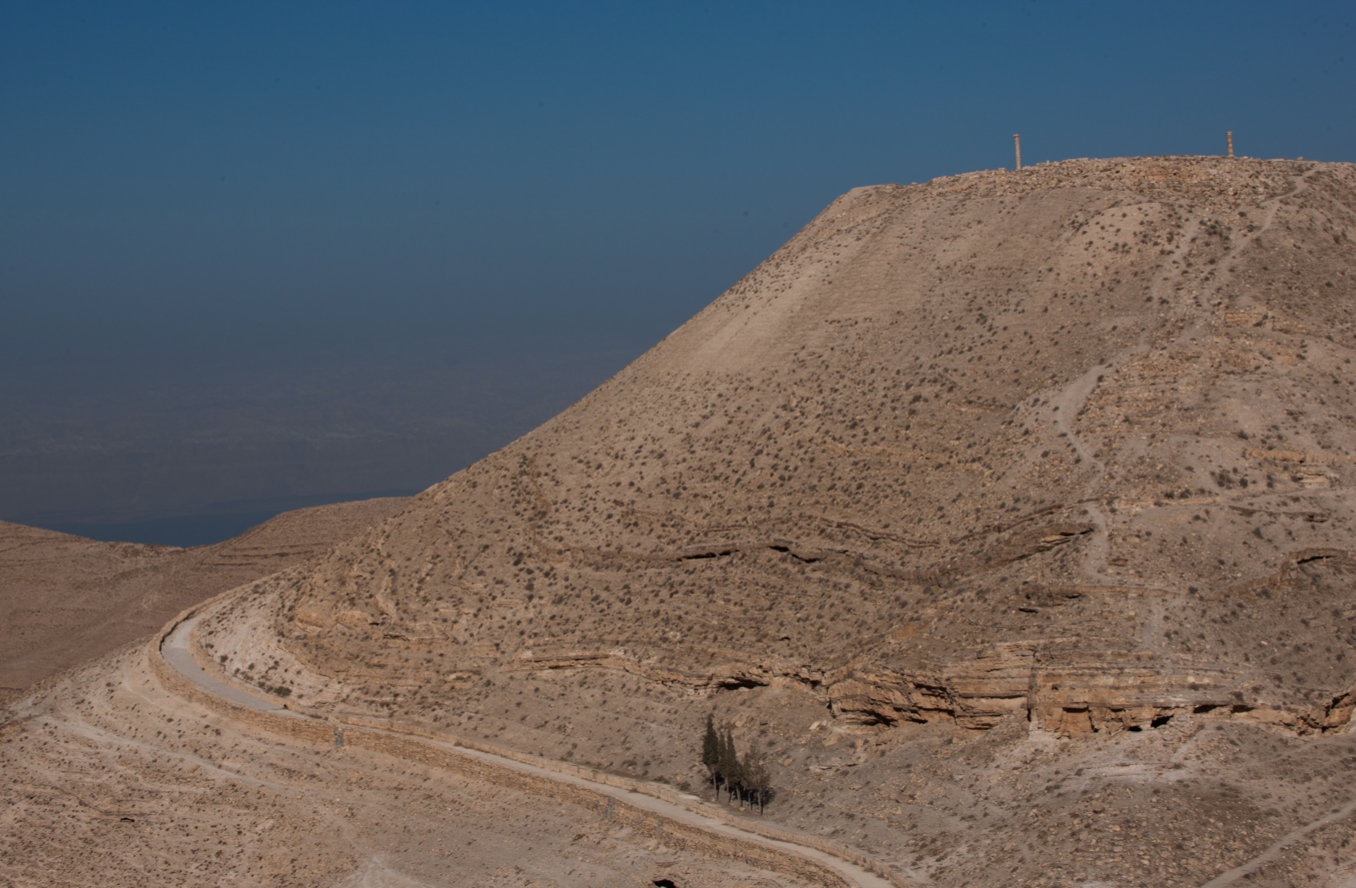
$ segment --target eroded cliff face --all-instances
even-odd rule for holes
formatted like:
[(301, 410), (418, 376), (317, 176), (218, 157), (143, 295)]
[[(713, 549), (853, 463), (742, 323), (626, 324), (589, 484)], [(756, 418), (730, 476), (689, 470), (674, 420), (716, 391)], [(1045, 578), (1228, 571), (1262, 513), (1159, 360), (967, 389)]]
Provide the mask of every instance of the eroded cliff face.
[(1348, 495), (1356, 476), (1356, 403), (1350, 384), (1356, 345), (1356, 171), (1350, 165), (1206, 158), (1155, 158), (1061, 163), (850, 191), (714, 303), (600, 388), (534, 432), (420, 495), (406, 511), (312, 566), (262, 584), (200, 630), (228, 670), (307, 703), (456, 725), (532, 751), (630, 768), (642, 746), (656, 773), (686, 774), (692, 727), (727, 694), (766, 710), (774, 747), (779, 707), (877, 733), (934, 723), (981, 732), (1012, 718), (1063, 736), (1162, 728), (1179, 716), (1250, 720), (1315, 734), (1348, 725), (1356, 670), (1356, 613), (1347, 576), (1356, 550)]

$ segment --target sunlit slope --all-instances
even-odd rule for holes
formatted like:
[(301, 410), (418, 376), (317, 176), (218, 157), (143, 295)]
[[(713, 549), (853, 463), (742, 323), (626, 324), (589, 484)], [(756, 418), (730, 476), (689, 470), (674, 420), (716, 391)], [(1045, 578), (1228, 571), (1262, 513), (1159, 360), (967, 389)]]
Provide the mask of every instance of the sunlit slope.
[(1269, 722), (1312, 733), (1347, 723), (1356, 654), (1345, 574), (1355, 550), (1349, 492), (1356, 475), (1356, 406), (1352, 392), (1355, 171), (1351, 165), (1213, 158), (1152, 158), (1069, 162), (848, 192), (738, 284), (606, 384), (534, 432), (420, 495), (404, 512), (313, 565), (258, 586), (202, 631), (228, 669), (306, 704), (463, 725), (554, 756), (579, 755), (621, 767), (628, 750), (651, 749), (656, 768), (680, 769), (702, 696), (745, 687), (777, 690), (788, 712), (827, 707), (845, 724), (892, 726), (930, 722), (984, 730), (1012, 712), (1065, 736), (1159, 725), (1185, 711)]

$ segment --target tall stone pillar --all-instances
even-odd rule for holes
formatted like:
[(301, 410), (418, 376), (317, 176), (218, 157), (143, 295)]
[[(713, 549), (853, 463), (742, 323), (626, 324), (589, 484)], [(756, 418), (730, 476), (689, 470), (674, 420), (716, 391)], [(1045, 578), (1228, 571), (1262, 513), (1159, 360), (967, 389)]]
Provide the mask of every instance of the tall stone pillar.
[(1020, 134), (1014, 134), (1014, 138), (1016, 155), (1016, 170), (1020, 171), (1022, 169), (1020, 143)]
[(1234, 153), (1232, 131), (1226, 131), (1227, 145), (1227, 156), (1231, 158), (1235, 157)]

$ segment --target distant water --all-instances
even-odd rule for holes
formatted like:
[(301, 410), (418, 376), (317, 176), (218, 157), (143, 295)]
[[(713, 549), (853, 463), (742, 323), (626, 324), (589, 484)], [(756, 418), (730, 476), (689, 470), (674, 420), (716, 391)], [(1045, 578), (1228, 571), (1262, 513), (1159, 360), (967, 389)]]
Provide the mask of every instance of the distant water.
[(130, 542), (187, 547), (212, 544), (232, 538), (281, 513), (274, 510), (248, 513), (200, 515), (117, 523), (78, 523), (50, 525), (47, 529), (102, 541)]
[(321, 505), (382, 497), (409, 496), (419, 491), (400, 490), (342, 494), (326, 497), (309, 497), (266, 502), (241, 503), (239, 510), (229, 510), (225, 504), (217, 504), (202, 513), (119, 522), (45, 522), (38, 525), (44, 528), (100, 541), (137, 543), (186, 547), (214, 544), (230, 539), (284, 512)]

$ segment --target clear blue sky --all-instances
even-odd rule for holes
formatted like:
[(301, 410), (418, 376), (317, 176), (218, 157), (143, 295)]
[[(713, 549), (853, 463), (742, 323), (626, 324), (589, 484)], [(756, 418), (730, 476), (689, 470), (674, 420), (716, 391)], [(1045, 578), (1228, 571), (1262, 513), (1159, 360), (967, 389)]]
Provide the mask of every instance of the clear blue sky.
[[(356, 363), (510, 362), (522, 356), (638, 353), (714, 298), (848, 187), (1011, 165), (1011, 133), (1021, 132), (1027, 163), (1073, 157), (1221, 153), (1229, 129), (1241, 155), (1356, 161), (1356, 5), (1349, 3), (1020, 3), (497, 3), (493, 4), (235, 3), (6, 3), (0, 10), (0, 382), (21, 388), (60, 378), (74, 398), (87, 389), (123, 394), (167, 378), (228, 377), (247, 362), (256, 380), (237, 391), (246, 401), (270, 380)], [(35, 430), (63, 447), (60, 430)]]

